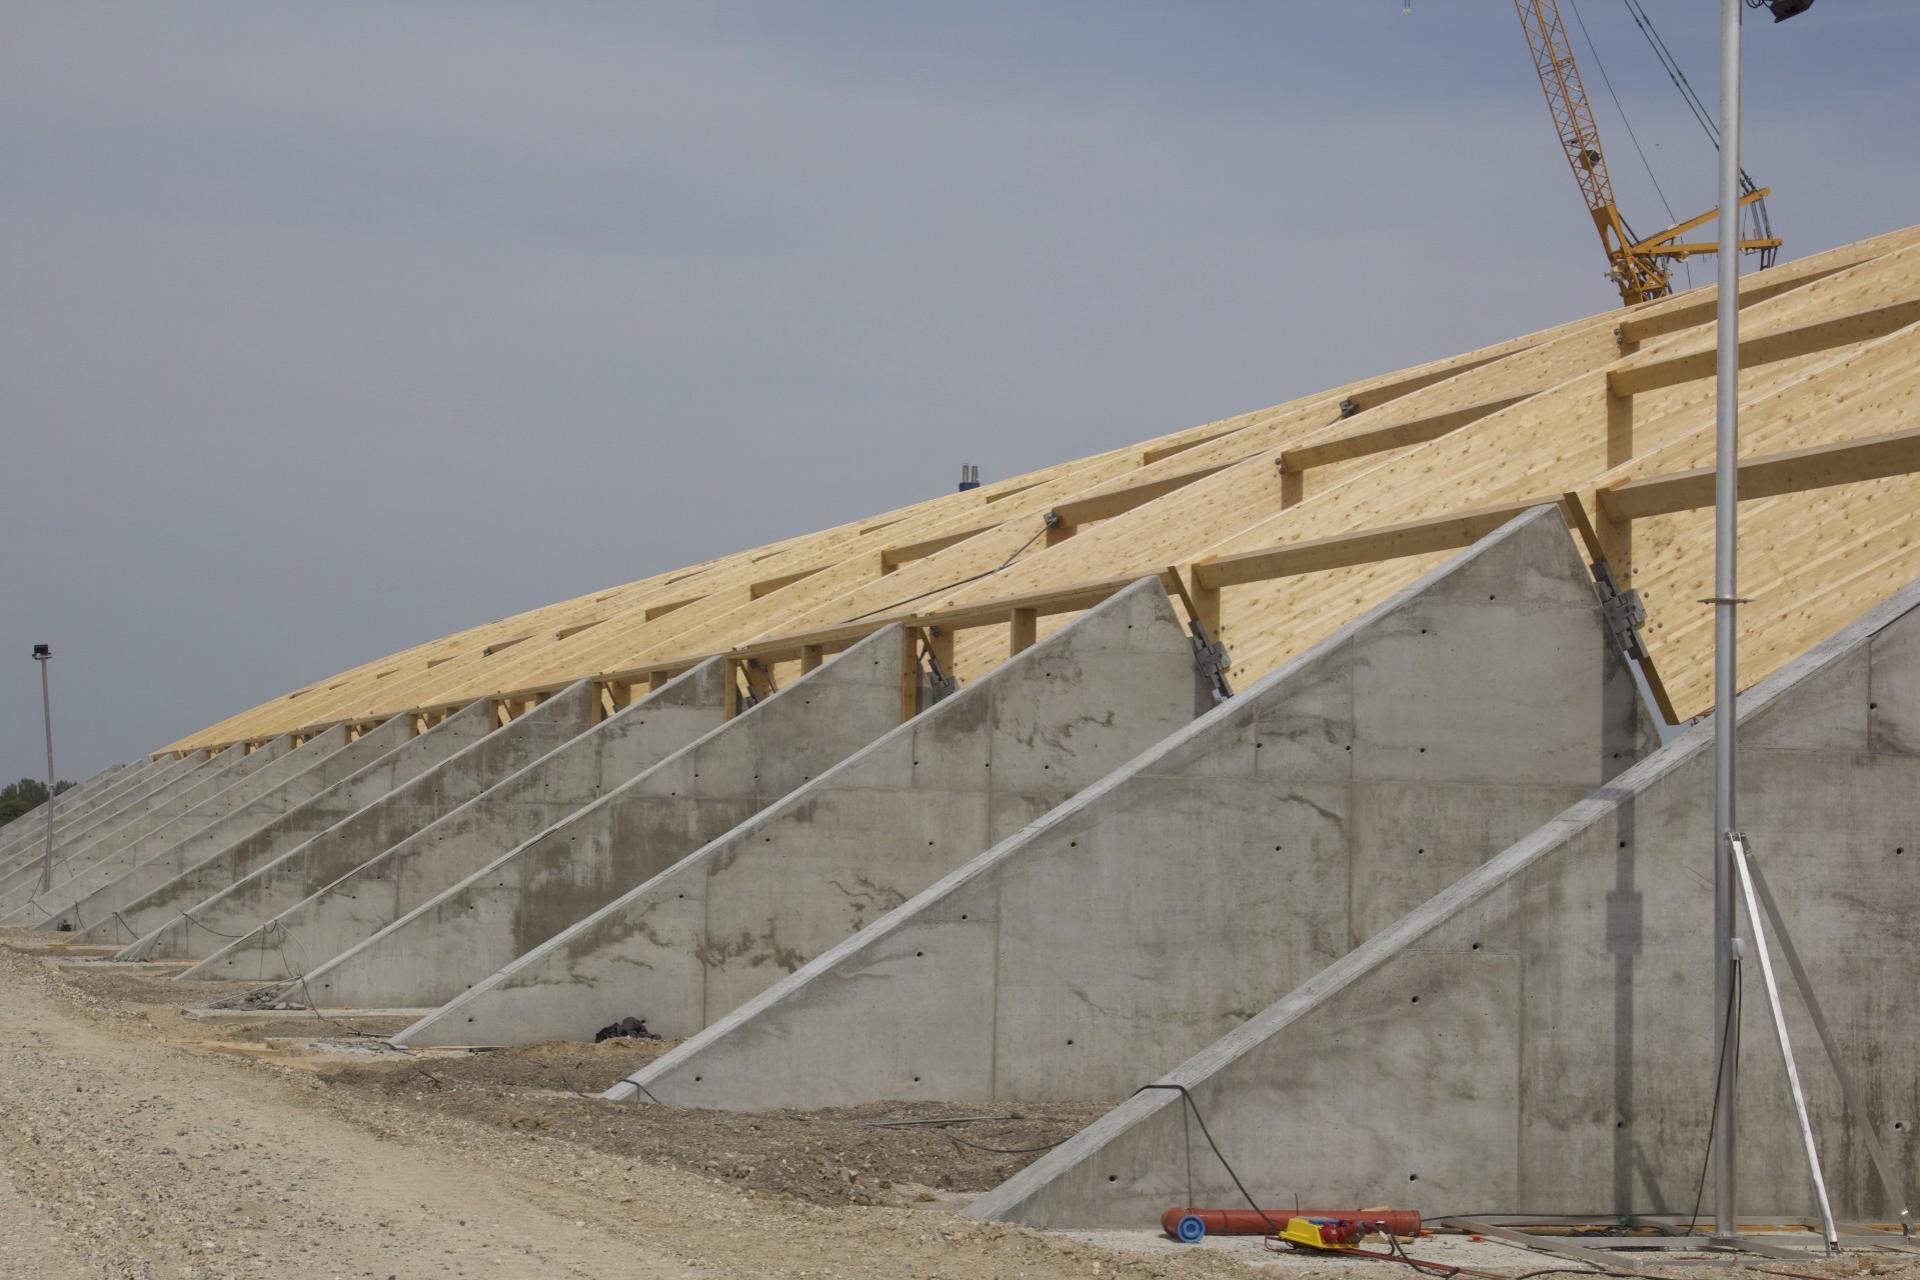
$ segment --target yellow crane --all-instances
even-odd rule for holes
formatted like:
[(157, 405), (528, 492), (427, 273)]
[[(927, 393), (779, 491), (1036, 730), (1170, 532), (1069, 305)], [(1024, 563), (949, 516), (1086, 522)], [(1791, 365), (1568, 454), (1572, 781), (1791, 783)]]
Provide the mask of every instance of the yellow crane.
[[(1716, 219), (1717, 209), (1678, 223), (1650, 237), (1637, 238), (1624, 219), (1616, 203), (1593, 111), (1562, 19), (1559, 0), (1514, 0), (1555, 127), (1610, 264), (1607, 275), (1617, 284), (1624, 303), (1631, 305), (1670, 294), (1672, 265), (1691, 256), (1716, 252), (1716, 243), (1684, 241), (1686, 234)], [(1771, 266), (1781, 244), (1766, 222), (1764, 200), (1771, 189), (1757, 187), (1743, 174), (1739, 208), (1755, 210), (1757, 235), (1739, 240), (1740, 251), (1761, 254), (1761, 267)], [(1628, 6), (1683, 93), (1692, 95), (1638, 4)]]

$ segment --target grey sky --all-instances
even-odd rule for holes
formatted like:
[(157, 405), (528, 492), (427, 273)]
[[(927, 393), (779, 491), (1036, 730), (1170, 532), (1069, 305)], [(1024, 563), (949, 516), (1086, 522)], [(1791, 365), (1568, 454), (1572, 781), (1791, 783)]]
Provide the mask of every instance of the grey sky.
[[(0, 370), (5, 429), (0, 528), (0, 780), (41, 772), (33, 641), (53, 642), (61, 774), (78, 778), (310, 680), (463, 626), (950, 489), (962, 459), (1000, 477), (1606, 308), (1612, 295), (1505, 0), (1313, 0), (935, 4), (785, 0), (756, 3), (126, 3), (14, 0), (0, 47)], [(1773, 213), (1795, 255), (1920, 221), (1920, 147), (1913, 124), (1920, 9), (1906, 0), (1825, 0), (1789, 25), (1749, 22), (1748, 168), (1779, 190)], [(1711, 156), (1616, 0), (1580, 0), (1592, 35), (1680, 216), (1712, 204)], [(1703, 96), (1717, 93), (1710, 0), (1647, 0)], [(1665, 221), (1582, 43), (1622, 201), (1644, 230)]]

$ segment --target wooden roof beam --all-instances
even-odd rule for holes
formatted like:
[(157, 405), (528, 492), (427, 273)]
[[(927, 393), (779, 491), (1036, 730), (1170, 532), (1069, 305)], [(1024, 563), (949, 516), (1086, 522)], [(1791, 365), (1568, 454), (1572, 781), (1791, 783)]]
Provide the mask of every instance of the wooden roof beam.
[(1539, 394), (1537, 390), (1425, 417), (1365, 430), (1315, 444), (1284, 450), (1277, 461), (1283, 474), (1297, 474), (1311, 468), (1394, 450), (1434, 440)]
[(883, 548), (880, 553), (883, 573), (890, 573), (902, 565), (930, 556), (957, 544), (997, 528), (1001, 522), (997, 521), (940, 535), (912, 543)]
[(1562, 501), (1553, 497), (1350, 532), (1330, 537), (1300, 541), (1199, 561), (1193, 565), (1194, 580), (1202, 589), (1210, 590), (1469, 546), (1507, 522), (1536, 507)]
[(1057, 517), (1058, 527), (1069, 529), (1120, 515), (1239, 463), (1245, 459), (1229, 461), (1064, 502), (1054, 507), (1051, 514)]
[[(1920, 472), (1920, 428), (1756, 457), (1742, 461), (1738, 468), (1739, 499), (1751, 500)], [(1714, 468), (1699, 468), (1688, 471), (1644, 478), (1597, 490), (1597, 501), (1611, 520), (1631, 520), (1709, 507), (1714, 503)]]
[[(1884, 337), (1920, 321), (1920, 298), (1838, 316), (1741, 341), (1740, 358), (1742, 365), (1755, 365), (1793, 358)], [(1607, 374), (1610, 393), (1621, 398), (1714, 376), (1717, 354), (1712, 347), (1616, 368)]]
[(832, 567), (832, 563), (822, 563), (807, 568), (749, 583), (748, 594), (749, 601), (758, 600), (783, 588), (794, 584)]

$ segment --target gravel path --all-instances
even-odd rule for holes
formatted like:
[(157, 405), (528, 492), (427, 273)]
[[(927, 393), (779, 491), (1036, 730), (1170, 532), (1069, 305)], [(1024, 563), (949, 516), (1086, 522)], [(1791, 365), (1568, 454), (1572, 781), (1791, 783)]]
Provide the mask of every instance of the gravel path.
[(962, 1220), (937, 1210), (815, 1206), (739, 1190), (717, 1181), (330, 1086), (316, 1072), (170, 1042), (165, 1021), (134, 1003), (102, 998), (40, 959), (0, 949), (0, 1161), (0, 1275), (12, 1276), (147, 1278), (580, 1277), (929, 1277), (1246, 1276), (1240, 1265), (1213, 1256), (1150, 1261), (1079, 1242)]

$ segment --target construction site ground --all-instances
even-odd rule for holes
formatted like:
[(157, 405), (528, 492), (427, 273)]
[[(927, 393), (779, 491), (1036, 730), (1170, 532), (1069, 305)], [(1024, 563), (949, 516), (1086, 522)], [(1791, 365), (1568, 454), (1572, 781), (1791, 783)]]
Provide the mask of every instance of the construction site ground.
[[(0, 1274), (9, 1277), (213, 1278), (636, 1277), (1230, 1277), (1277, 1269), (1292, 1277), (1363, 1276), (1393, 1263), (1263, 1253), (1257, 1238), (1178, 1247), (1145, 1223), (1139, 1232), (1045, 1234), (963, 1219), (954, 1210), (1093, 1118), (1096, 1107), (988, 1107), (895, 1102), (825, 1113), (754, 1115), (600, 1103), (594, 1095), (668, 1046), (650, 1041), (539, 1045), (491, 1052), (401, 1053), (380, 1042), (402, 1019), (325, 1020), (288, 1013), (204, 1017), (186, 1009), (245, 991), (245, 984), (173, 984), (175, 968), (114, 966), (67, 953), (51, 936), (6, 929), (0, 944)], [(1511, 1246), (1441, 1237), (1415, 1247), (1447, 1264), (1516, 1276), (1555, 1264)], [(1920, 1257), (1858, 1252), (1836, 1260), (1763, 1266), (1821, 1276), (1920, 1275)], [(891, 1123), (946, 1118), (945, 1126)]]

